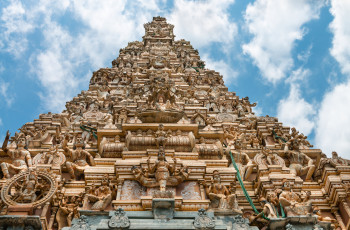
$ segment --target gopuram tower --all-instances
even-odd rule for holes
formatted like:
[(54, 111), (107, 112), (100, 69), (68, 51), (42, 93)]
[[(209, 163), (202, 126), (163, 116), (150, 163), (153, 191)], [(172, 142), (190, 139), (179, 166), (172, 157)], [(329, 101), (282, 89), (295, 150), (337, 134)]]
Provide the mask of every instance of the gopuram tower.
[(93, 73), (88, 90), (82, 92), (66, 104), (66, 109), (60, 114), (49, 113), (40, 115), (38, 119), (23, 125), (15, 135), (7, 134), (0, 153), (1, 173), (0, 229), (88, 230), (129, 229), (350, 229), (350, 162), (340, 158), (335, 151), (330, 159), (318, 149), (314, 149), (305, 136), (294, 128), (286, 127), (274, 117), (257, 117), (251, 110), (256, 104), (229, 91), (219, 73), (206, 68), (198, 53), (187, 40), (174, 40), (173, 25), (167, 23), (165, 18), (155, 17), (152, 22), (145, 24), (145, 34), (142, 41), (130, 42), (112, 62), (112, 68), (103, 68)]

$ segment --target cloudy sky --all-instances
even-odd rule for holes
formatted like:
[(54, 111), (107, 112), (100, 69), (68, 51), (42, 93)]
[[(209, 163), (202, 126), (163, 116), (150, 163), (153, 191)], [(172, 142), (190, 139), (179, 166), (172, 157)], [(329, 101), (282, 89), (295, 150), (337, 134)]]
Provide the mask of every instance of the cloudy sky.
[(175, 27), (176, 39), (187, 39), (198, 50), (207, 67), (219, 71), (223, 76), (230, 91), (234, 91), (241, 97), (249, 96), (251, 101), (259, 103), (254, 111), (259, 115), (277, 116), (285, 125), (294, 126), (309, 137), (310, 141), (329, 156), (332, 150), (336, 150), (342, 156), (350, 159), (350, 31), (349, 23), (350, 0), (270, 0), (170, 1), (162, 0), (128, 1), (96, 0), (80, 1), (62, 0), (58, 1), (40, 0), (13, 1), (2, 0), (0, 6), (0, 141), (1, 143), (8, 128), (13, 133), (25, 123), (37, 118), (40, 113), (63, 111), (65, 102), (83, 90), (87, 90), (89, 81), (93, 71), (103, 67), (111, 67), (111, 61), (117, 57), (120, 48), (125, 47), (129, 41), (141, 40), (144, 33), (143, 24), (152, 20), (153, 16), (165, 16)]

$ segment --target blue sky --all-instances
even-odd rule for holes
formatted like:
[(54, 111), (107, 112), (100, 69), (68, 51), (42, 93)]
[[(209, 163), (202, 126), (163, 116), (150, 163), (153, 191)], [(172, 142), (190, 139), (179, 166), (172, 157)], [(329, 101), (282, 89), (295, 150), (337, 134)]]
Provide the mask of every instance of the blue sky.
[(283, 0), (279, 1), (273, 0), (172, 1), (101, 1), (97, 0), (81, 1), (62, 0), (58, 1), (37, 0), (22, 1), (1, 1), (0, 31), (0, 142), (8, 129), (13, 133), (25, 123), (37, 118), (41, 113), (62, 111), (66, 102), (82, 90), (87, 90), (92, 72), (104, 67), (111, 67), (111, 61), (117, 57), (120, 48), (125, 47), (129, 41), (141, 40), (144, 33), (143, 24), (152, 20), (152, 16), (164, 16), (174, 25), (176, 38), (189, 40), (209, 68), (214, 69), (222, 74), (230, 91), (234, 91), (241, 97), (249, 96), (250, 100), (259, 103), (255, 110), (257, 114), (275, 116), (286, 125), (295, 127), (309, 137), (310, 141), (328, 155), (334, 149), (343, 157), (350, 159), (350, 30), (349, 23), (350, 1), (346, 0)]

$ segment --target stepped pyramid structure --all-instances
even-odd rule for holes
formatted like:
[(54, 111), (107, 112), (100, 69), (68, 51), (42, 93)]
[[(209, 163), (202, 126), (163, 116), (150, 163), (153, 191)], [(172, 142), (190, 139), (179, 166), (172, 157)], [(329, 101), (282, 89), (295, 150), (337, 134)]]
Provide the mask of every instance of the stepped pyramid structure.
[(113, 62), (111, 68), (103, 68), (93, 73), (88, 90), (82, 92), (66, 104), (66, 110), (58, 114), (41, 114), (39, 118), (22, 126), (15, 135), (7, 134), (0, 153), (1, 163), (1, 176), (0, 229), (225, 229), (349, 229), (350, 223), (349, 195), (350, 191), (350, 170), (349, 161), (341, 158), (334, 152), (332, 158), (328, 158), (318, 149), (313, 149), (306, 137), (294, 128), (286, 127), (274, 117), (257, 117), (251, 110), (256, 104), (229, 91), (219, 73), (206, 68), (198, 53), (187, 40), (174, 40), (173, 25), (167, 23), (165, 18), (155, 17), (152, 22), (145, 24), (145, 34), (142, 41), (130, 42)]

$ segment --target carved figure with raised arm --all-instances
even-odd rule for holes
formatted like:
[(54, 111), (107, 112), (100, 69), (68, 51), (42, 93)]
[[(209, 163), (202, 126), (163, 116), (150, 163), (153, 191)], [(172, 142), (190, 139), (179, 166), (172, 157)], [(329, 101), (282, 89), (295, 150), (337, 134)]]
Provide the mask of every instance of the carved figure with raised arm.
[(94, 159), (90, 153), (84, 149), (85, 145), (85, 144), (81, 137), (76, 137), (76, 142), (75, 140), (74, 147), (75, 149), (72, 150), (67, 147), (67, 143), (69, 139), (67, 135), (63, 143), (63, 148), (66, 154), (71, 157), (72, 162), (67, 160), (66, 165), (69, 173), (72, 179), (76, 179), (76, 173), (81, 175), (84, 171), (84, 169), (90, 166), (95, 166), (95, 162)]
[(16, 142), (16, 146), (15, 148), (11, 147), (8, 147), (8, 143), (10, 136), (10, 134), (8, 130), (4, 141), (2, 146), (2, 150), (12, 159), (12, 163), (8, 163), (4, 162), (1, 163), (1, 167), (4, 177), (8, 179), (9, 178), (11, 177), (10, 174), (11, 173), (17, 174), (25, 170), (29, 167), (32, 167), (32, 159), (29, 151), (25, 149), (26, 145), (26, 141), (25, 137), (21, 132), (19, 135)]

